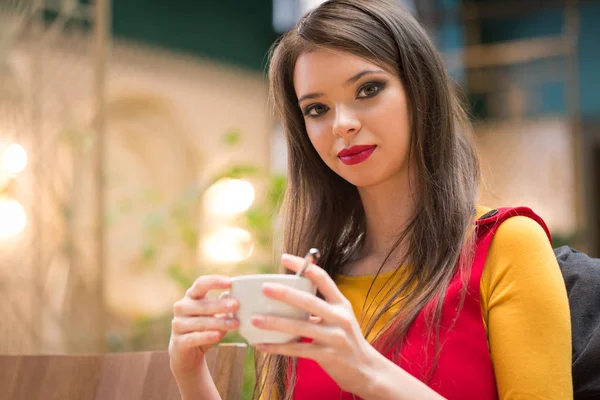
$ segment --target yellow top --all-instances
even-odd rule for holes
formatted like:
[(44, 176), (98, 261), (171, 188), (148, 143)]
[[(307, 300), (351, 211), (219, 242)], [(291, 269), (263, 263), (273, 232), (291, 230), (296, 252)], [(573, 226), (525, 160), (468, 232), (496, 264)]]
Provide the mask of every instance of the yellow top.
[[(571, 329), (567, 295), (564, 282), (552, 249), (543, 228), (536, 222), (526, 217), (512, 217), (500, 225), (490, 246), (481, 281), (481, 307), (496, 378), (500, 399), (521, 400), (540, 399), (573, 399), (571, 368)], [(366, 303), (365, 298), (373, 280), (373, 275), (363, 276), (342, 276), (337, 279), (337, 286), (352, 304), (358, 321), (363, 323), (363, 330), (376, 307), (362, 314), (363, 305), (369, 305), (391, 272), (381, 274), (373, 284)], [(386, 323), (385, 317), (394, 311), (390, 310), (376, 325), (372, 334), (376, 334)], [(491, 210), (478, 206), (478, 217)]]

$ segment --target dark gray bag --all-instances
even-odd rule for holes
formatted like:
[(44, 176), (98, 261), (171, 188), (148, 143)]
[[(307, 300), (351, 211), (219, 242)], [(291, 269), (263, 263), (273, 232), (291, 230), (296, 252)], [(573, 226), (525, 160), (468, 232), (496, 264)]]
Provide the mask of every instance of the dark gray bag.
[(573, 375), (574, 395), (575, 400), (584, 399), (600, 399), (600, 259), (595, 259), (568, 246), (564, 246), (554, 250), (558, 262), (565, 281), (570, 306), (572, 329), (573, 355), (572, 371)]

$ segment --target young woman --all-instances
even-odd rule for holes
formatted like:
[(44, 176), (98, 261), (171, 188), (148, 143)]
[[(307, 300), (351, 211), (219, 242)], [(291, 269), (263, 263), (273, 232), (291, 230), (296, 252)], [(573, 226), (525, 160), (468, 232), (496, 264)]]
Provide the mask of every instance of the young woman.
[[(287, 137), (289, 161), (283, 265), (293, 273), (302, 264), (301, 256), (312, 246), (321, 249), (320, 266), (311, 266), (305, 275), (317, 285), (319, 298), (277, 285), (264, 285), (265, 295), (305, 309), (314, 316), (308, 323), (257, 314), (252, 322), (261, 328), (297, 334), (304, 338), (298, 343), (256, 346), (261, 358), (256, 397), (283, 399), (572, 399), (570, 318), (565, 287), (543, 224), (534, 214), (513, 217), (502, 223), (492, 237), (484, 234), (480, 218), (491, 210), (478, 205), (480, 173), (467, 119), (440, 58), (428, 36), (411, 15), (391, 0), (330, 0), (314, 10), (278, 42), (269, 65), (271, 95)], [(204, 353), (238, 323), (218, 315), (237, 309), (236, 301), (207, 299), (207, 291), (229, 288), (229, 277), (201, 276), (174, 307), (175, 315), (170, 346), (171, 366), (184, 399), (219, 399), (204, 360)]]

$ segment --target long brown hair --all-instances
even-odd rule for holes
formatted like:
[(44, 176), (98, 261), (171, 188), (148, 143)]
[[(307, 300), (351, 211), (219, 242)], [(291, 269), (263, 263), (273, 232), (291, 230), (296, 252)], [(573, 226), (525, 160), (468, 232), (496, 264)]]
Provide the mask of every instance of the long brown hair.
[[(450, 282), (459, 268), (470, 268), (470, 262), (458, 262), (469, 259), (473, 247), (471, 231), (479, 189), (480, 173), (478, 160), (472, 141), (469, 121), (439, 54), (424, 30), (409, 12), (391, 0), (329, 0), (309, 13), (275, 44), (271, 57), (269, 76), (271, 98), (286, 135), (288, 155), (288, 180), (284, 204), (284, 251), (301, 256), (311, 247), (318, 247), (322, 254), (320, 264), (333, 279), (340, 275), (344, 266), (357, 255), (364, 241), (366, 224), (364, 212), (357, 188), (329, 169), (316, 152), (309, 140), (294, 88), (293, 73), (297, 58), (301, 53), (318, 48), (340, 50), (359, 56), (396, 73), (402, 82), (408, 98), (412, 131), (409, 157), (415, 169), (417, 202), (415, 211), (405, 228), (398, 232), (395, 248), (402, 245), (408, 250), (397, 265), (410, 265), (408, 272), (392, 287), (367, 327), (367, 336), (385, 312), (400, 303), (388, 326), (387, 347), (400, 343), (414, 320), (428, 302), (436, 305), (430, 319), (432, 332), (437, 335), (444, 295)], [(254, 393), (258, 397), (265, 389), (279, 399), (291, 398), (295, 374), (290, 381), (287, 367), (296, 363), (281, 356), (257, 357), (257, 374), (259, 382)]]

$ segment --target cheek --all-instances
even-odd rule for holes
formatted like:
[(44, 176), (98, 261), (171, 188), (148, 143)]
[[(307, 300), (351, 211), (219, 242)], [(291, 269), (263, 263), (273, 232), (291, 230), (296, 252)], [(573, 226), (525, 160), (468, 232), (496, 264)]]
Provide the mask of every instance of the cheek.
[(327, 129), (326, 124), (314, 123), (307, 122), (306, 128), (309, 139), (317, 152), (321, 157), (321, 158), (326, 159), (331, 150), (333, 136), (329, 134)]
[(382, 111), (378, 118), (373, 119), (373, 123), (377, 124), (377, 131), (386, 136), (386, 141), (393, 142), (395, 147), (401, 145), (405, 148), (410, 141), (411, 133), (410, 118), (406, 108), (402, 102), (397, 105), (389, 107)]

